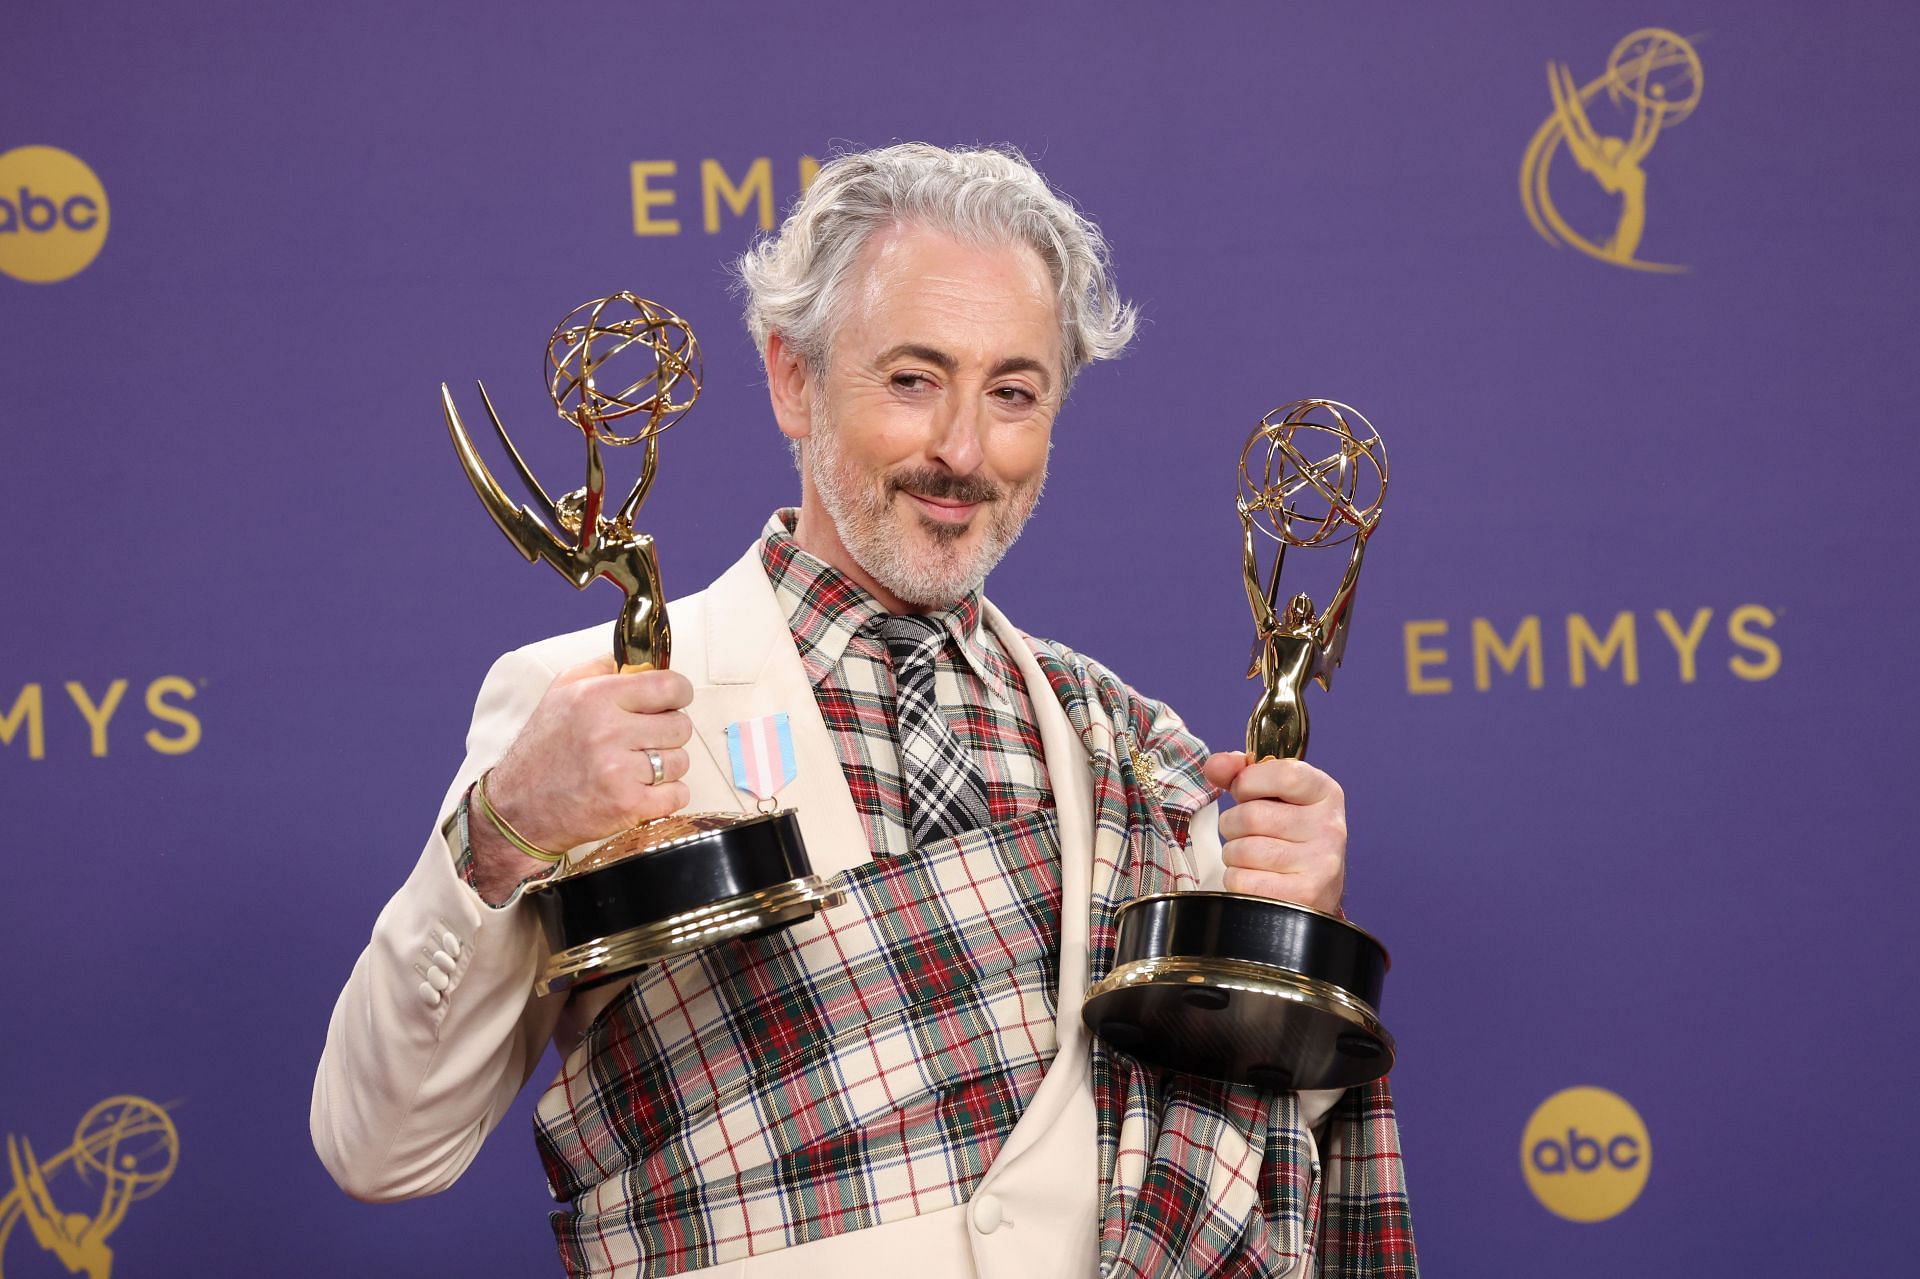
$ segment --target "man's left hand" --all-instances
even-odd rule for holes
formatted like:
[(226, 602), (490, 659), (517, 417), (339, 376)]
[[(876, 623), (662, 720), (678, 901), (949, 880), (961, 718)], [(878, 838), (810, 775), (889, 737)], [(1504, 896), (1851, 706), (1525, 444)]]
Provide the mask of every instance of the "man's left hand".
[(1206, 780), (1232, 794), (1236, 805), (1220, 814), (1219, 825), (1225, 869), (1222, 887), (1227, 891), (1293, 902), (1336, 915), (1343, 897), (1347, 836), (1344, 793), (1332, 777), (1302, 760), (1265, 759), (1249, 765), (1243, 752), (1223, 752), (1212, 755), (1203, 767)]

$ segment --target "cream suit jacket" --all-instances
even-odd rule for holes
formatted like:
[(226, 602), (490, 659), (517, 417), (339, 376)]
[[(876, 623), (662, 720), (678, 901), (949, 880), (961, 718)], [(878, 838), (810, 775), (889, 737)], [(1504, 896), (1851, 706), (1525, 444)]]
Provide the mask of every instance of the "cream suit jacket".
[[(546, 944), (530, 903), (489, 909), (457, 875), (442, 827), (475, 777), (499, 759), (557, 672), (611, 651), (608, 626), (529, 644), (498, 659), (480, 690), (462, 764), (411, 876), (383, 909), (332, 1014), (309, 1117), (316, 1151), (341, 1188), (359, 1199), (392, 1200), (443, 1191), (461, 1174), (533, 1071), (550, 1039), (564, 1056), (614, 994), (613, 985), (583, 995), (534, 997), (532, 984)], [(912, 1272), (918, 1279), (1054, 1279), (1095, 1274), (1097, 1230), (1095, 1127), (1081, 1004), (1087, 984), (1092, 797), (1088, 756), (1017, 631), (990, 603), (984, 617), (1028, 681), (1058, 812), (1063, 892), (1057, 1058), (968, 1205), (712, 1267), (699, 1275), (771, 1279)], [(789, 715), (799, 773), (780, 799), (798, 812), (814, 870), (827, 877), (868, 859), (867, 839), (756, 545), (707, 590), (670, 604), (674, 666), (695, 685), (688, 780), (694, 809), (751, 811), (751, 798), (732, 787), (724, 731), (730, 722), (783, 711)], [(1218, 883), (1220, 854), (1213, 807), (1192, 823), (1193, 846), (1205, 879)], [(1315, 1123), (1334, 1098), (1303, 1097)]]

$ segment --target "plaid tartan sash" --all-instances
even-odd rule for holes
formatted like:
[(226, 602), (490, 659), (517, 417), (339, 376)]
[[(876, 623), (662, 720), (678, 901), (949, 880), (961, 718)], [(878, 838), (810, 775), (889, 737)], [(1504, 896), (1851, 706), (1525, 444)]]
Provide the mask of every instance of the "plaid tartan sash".
[[(1314, 1160), (1294, 1093), (1269, 1094), (1147, 1067), (1095, 1040), (1092, 1051), (1102, 1217), (1099, 1270), (1104, 1279), (1167, 1279), (1177, 1276), (1277, 1279), (1305, 1257), (1328, 1279), (1413, 1279), (1417, 1272), (1395, 1120), (1385, 1081), (1347, 1092), (1330, 1116), (1324, 1163)], [(1029, 638), (1030, 649), (1091, 758), (1095, 807), (1089, 980), (1097, 981), (1113, 967), (1117, 908), (1142, 895), (1198, 886), (1187, 849), (1189, 818), (1215, 796), (1198, 772), (1207, 750), (1164, 706), (1141, 698), (1104, 668), (1064, 647)]]
[(639, 973), (593, 1023), (535, 1109), (536, 1134), (554, 1197), (572, 1204), (550, 1218), (569, 1275), (670, 1275), (962, 1204), (985, 1174), (1055, 1056), (1061, 893), (1055, 813), (1044, 808), (847, 873), (848, 903), (792, 930), (716, 945)]

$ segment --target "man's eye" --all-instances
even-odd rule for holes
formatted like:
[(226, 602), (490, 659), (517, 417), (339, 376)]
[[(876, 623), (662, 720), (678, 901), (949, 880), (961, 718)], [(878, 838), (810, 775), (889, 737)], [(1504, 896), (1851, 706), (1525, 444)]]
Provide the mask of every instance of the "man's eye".
[(892, 385), (907, 390), (919, 390), (931, 385), (931, 380), (923, 374), (909, 372), (894, 374), (891, 379)]
[(1018, 386), (1004, 386), (993, 389), (992, 395), (1004, 403), (1011, 405), (1032, 405), (1038, 398), (1026, 388)]

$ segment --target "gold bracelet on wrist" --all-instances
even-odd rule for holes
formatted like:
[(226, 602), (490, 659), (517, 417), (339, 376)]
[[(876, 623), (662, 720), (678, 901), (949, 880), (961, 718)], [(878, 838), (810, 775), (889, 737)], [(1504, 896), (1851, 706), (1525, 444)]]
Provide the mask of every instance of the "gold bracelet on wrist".
[(485, 784), (489, 770), (475, 782), (473, 793), (482, 812), (500, 835), (526, 856), (549, 864), (559, 862), (565, 856), (564, 852), (550, 852), (535, 845), (518, 833), (493, 807), (486, 793)]

